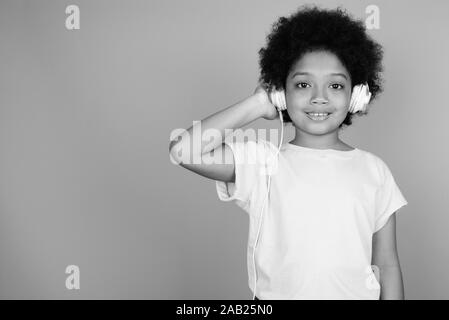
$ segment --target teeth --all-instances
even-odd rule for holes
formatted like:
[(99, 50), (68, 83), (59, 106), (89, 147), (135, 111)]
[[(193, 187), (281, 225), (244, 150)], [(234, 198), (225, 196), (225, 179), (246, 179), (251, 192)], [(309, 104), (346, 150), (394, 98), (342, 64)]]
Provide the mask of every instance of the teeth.
[(311, 119), (312, 118), (314, 120), (320, 121), (326, 119), (327, 119), (327, 118), (329, 114), (327, 113), (307, 113)]
[(327, 113), (308, 113), (309, 115), (316, 116), (326, 116), (329, 114)]

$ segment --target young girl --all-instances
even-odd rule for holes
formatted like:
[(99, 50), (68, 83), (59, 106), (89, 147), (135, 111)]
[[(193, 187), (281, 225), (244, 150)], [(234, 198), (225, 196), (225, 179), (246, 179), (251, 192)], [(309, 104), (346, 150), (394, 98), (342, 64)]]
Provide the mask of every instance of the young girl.
[[(193, 156), (205, 160), (217, 152), (232, 161), (223, 164), (203, 161), (194, 164), (179, 158), (180, 151), (190, 150), (193, 140), (193, 126), (183, 133), (178, 140), (170, 142), (170, 154), (181, 166), (215, 181), (219, 198), (224, 201), (233, 201), (249, 214), (248, 265), (249, 286), (256, 299), (404, 299), (402, 278), (396, 245), (395, 212), (407, 203), (385, 162), (370, 152), (348, 145), (339, 138), (339, 131), (343, 125), (350, 126), (353, 114), (366, 114), (366, 104), (370, 97), (375, 98), (381, 90), (380, 75), (381, 71), (382, 48), (367, 35), (362, 21), (354, 20), (342, 9), (328, 10), (311, 7), (303, 7), (288, 18), (282, 17), (274, 25), (266, 47), (259, 51), (261, 71), (260, 83), (253, 94), (237, 103), (202, 120), (201, 130), (217, 129), (224, 138), (229, 129), (237, 129), (261, 117), (270, 120), (279, 117), (269, 88), (279, 89), (285, 100), (286, 108), (279, 115), (295, 127), (295, 137), (280, 148), (263, 139), (245, 142), (223, 141), (200, 141), (201, 147)], [(276, 161), (275, 170), (260, 170), (269, 168), (274, 157)]]

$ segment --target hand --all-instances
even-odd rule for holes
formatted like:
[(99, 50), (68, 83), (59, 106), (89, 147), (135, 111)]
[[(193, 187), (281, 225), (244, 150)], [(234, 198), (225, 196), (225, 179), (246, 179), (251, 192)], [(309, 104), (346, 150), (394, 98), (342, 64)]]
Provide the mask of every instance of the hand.
[(273, 120), (277, 118), (279, 118), (279, 114), (275, 106), (272, 104), (268, 94), (267, 89), (265, 89), (266, 85), (260, 82), (259, 82), (254, 92), (254, 96), (256, 96), (260, 103), (260, 107), (264, 109), (263, 115), (262, 117), (267, 120)]

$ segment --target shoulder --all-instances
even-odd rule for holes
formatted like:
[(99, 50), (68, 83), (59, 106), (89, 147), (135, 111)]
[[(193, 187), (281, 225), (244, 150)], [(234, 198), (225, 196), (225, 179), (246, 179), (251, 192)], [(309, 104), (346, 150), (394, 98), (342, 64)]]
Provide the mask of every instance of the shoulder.
[(278, 148), (273, 143), (269, 141), (264, 139), (260, 139), (244, 141), (244, 139), (237, 139), (236, 141), (229, 139), (224, 142), (229, 146), (230, 146), (234, 154), (234, 155), (238, 155), (238, 158), (245, 162), (249, 161), (251, 163), (264, 163), (270, 158), (276, 154)]
[(378, 180), (383, 181), (388, 174), (391, 174), (389, 167), (385, 161), (379, 156), (371, 152), (364, 150), (359, 149), (362, 155), (370, 168), (374, 169), (375, 172), (377, 172)]
[(252, 152), (257, 152), (267, 154), (269, 154), (277, 151), (278, 147), (276, 146), (270, 141), (263, 139), (255, 139), (257, 140), (253, 140), (245, 141), (246, 142), (240, 141), (234, 143), (239, 144), (245, 148)]
[(374, 163), (379, 163), (384, 161), (377, 155), (369, 151), (361, 149), (358, 149), (363, 156), (368, 160), (373, 162)]

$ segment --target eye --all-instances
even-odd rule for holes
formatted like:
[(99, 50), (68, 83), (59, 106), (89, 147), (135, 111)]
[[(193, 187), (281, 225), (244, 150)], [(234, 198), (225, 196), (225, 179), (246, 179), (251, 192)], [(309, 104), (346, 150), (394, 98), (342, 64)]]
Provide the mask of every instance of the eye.
[(331, 86), (333, 89), (340, 90), (344, 88), (344, 86), (340, 84), (332, 84)]
[(297, 84), (297, 87), (301, 88), (302, 89), (308, 88), (306, 87), (310, 85), (304, 82), (301, 82)]

